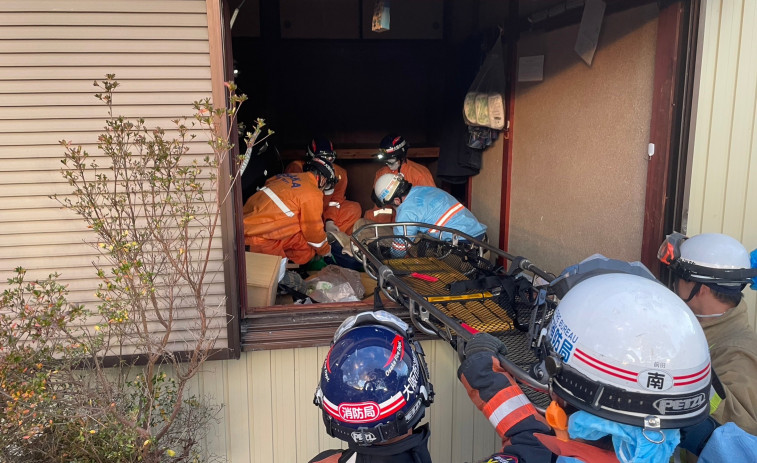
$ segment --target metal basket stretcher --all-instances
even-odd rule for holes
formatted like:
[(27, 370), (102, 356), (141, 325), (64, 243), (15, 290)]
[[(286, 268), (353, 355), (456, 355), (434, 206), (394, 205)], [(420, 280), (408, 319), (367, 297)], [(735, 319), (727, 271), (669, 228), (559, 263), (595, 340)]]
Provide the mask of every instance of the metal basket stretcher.
[[(538, 408), (543, 410), (549, 403), (546, 384), (541, 383), (530, 374), (532, 366), (539, 362), (531, 341), (540, 330), (547, 325), (554, 310), (554, 304), (547, 295), (544, 287), (555, 277), (536, 267), (523, 257), (517, 257), (491, 246), (485, 242), (455, 230), (423, 223), (368, 224), (353, 233), (351, 240), (353, 255), (362, 262), (365, 270), (377, 283), (378, 288), (387, 297), (408, 309), (411, 320), (416, 329), (426, 334), (439, 337), (461, 352), (464, 345), (476, 332), (487, 332), (501, 339), (508, 349), (507, 358), (500, 358), (503, 365), (524, 387), (524, 392)], [(439, 234), (420, 233), (411, 237), (407, 236), (408, 227), (437, 230)], [(501, 266), (496, 261), (505, 262)]]

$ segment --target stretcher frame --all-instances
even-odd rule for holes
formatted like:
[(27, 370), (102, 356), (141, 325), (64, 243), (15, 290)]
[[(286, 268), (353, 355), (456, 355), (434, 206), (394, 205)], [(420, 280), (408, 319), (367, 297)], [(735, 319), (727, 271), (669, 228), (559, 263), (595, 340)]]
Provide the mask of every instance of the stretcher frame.
[[(532, 367), (540, 361), (537, 354), (539, 346), (534, 345), (540, 332), (546, 328), (556, 305), (554, 297), (547, 292), (548, 284), (555, 276), (538, 268), (526, 258), (510, 254), (457, 230), (419, 222), (368, 224), (355, 231), (350, 239), (353, 256), (361, 261), (367, 274), (376, 281), (381, 293), (407, 309), (413, 324), (420, 332), (443, 339), (461, 354), (467, 341), (471, 339), (476, 331), (487, 331), (504, 341), (508, 349), (508, 356), (499, 356), (503, 367), (521, 384), (528, 387), (523, 389), (541, 412), (548, 404), (548, 384), (536, 377), (539, 370)], [(509, 282), (513, 282), (528, 295), (519, 301), (510, 294), (504, 296), (520, 306), (502, 309), (510, 316), (512, 324), (504, 330), (471, 330), (464, 321), (471, 313), (468, 307), (479, 307), (474, 303), (461, 303), (453, 315), (448, 306), (463, 301), (476, 301), (491, 308), (499, 307), (498, 299)], [(480, 274), (486, 274), (504, 282), (499, 294), (489, 288), (474, 288), (460, 294), (452, 294), (451, 289), (457, 286), (476, 285), (482, 280)], [(448, 282), (450, 277), (444, 271), (461, 279), (445, 284), (450, 294), (432, 295), (426, 290), (442, 291), (439, 286), (433, 286), (422, 283), (428, 277)], [(407, 235), (409, 226), (440, 231), (443, 240), (422, 232), (410, 239)], [(403, 257), (392, 256), (390, 245), (395, 240), (404, 242), (408, 253)], [(519, 313), (526, 314), (527, 324), (519, 321)], [(428, 249), (436, 250), (420, 257)], [(395, 227), (399, 227), (401, 234), (395, 234)], [(411, 262), (399, 270), (405, 263), (403, 259)], [(500, 260), (506, 265), (496, 265)], [(447, 272), (445, 265), (453, 270)]]

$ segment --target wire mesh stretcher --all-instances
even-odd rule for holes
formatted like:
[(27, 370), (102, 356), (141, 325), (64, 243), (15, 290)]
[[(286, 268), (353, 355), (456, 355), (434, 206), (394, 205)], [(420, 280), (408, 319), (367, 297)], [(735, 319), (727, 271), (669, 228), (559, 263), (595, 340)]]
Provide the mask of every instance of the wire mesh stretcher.
[[(539, 291), (538, 280), (545, 284), (554, 277), (534, 266), (527, 259), (513, 256), (459, 231), (420, 223), (367, 224), (352, 235), (352, 253), (362, 261), (366, 272), (375, 279), (382, 293), (409, 310), (411, 319), (417, 330), (442, 338), (459, 351), (475, 332), (487, 332), (501, 339), (508, 348), (507, 358), (501, 359), (504, 365), (520, 383), (528, 386), (523, 390), (540, 409), (549, 404), (546, 386), (528, 375), (530, 368), (539, 361), (531, 347), (532, 332), (546, 326), (555, 307), (544, 300), (544, 291)], [(407, 236), (408, 227), (439, 230), (440, 234), (433, 236), (423, 233), (411, 237)], [(498, 256), (503, 259), (508, 269), (493, 262)]]

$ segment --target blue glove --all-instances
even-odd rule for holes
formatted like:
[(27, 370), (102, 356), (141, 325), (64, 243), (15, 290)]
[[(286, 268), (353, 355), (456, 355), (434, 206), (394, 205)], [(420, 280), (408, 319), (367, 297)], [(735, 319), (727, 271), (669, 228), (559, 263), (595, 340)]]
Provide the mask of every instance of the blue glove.
[(571, 438), (579, 438), (587, 440), (597, 440), (607, 435), (611, 435), (616, 455), (621, 463), (638, 462), (668, 462), (680, 440), (680, 434), (678, 429), (662, 429), (658, 431), (646, 431), (649, 436), (656, 440), (664, 438), (661, 443), (653, 443), (644, 436), (642, 428), (615, 422), (596, 416), (584, 411), (579, 411), (570, 415), (568, 430)]

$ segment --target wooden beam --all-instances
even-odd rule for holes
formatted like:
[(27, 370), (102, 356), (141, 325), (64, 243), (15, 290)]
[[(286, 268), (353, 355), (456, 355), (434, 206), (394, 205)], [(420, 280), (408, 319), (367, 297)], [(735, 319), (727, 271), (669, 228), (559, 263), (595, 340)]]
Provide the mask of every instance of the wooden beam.
[[(337, 160), (368, 160), (375, 159), (374, 155), (378, 152), (378, 147), (372, 148), (341, 148), (337, 150)], [(421, 158), (439, 158), (439, 147), (411, 147), (408, 151), (408, 158), (412, 159)], [(302, 159), (305, 154), (304, 149), (285, 149), (280, 152), (283, 160), (291, 160)]]
[(514, 110), (516, 72), (517, 60), (517, 43), (519, 36), (517, 25), (518, 21), (519, 7), (517, 0), (510, 0), (508, 17), (511, 18), (508, 23), (507, 50), (507, 70), (508, 82), (506, 90), (506, 124), (503, 136), (503, 161), (502, 166), (501, 189), (500, 230), (498, 248), (507, 252), (509, 240), (510, 203), (511, 189), (512, 153)]
[(677, 103), (679, 96), (679, 75), (684, 64), (681, 60), (683, 43), (684, 11), (682, 1), (678, 0), (663, 7), (660, 12), (658, 21), (651, 123), (650, 132), (650, 143), (654, 144), (654, 153), (648, 164), (641, 260), (655, 275), (659, 277), (660, 268), (656, 255), (660, 244), (664, 238), (665, 215), (670, 203), (669, 194), (673, 138), (677, 136), (675, 129), (677, 114), (680, 109)]

